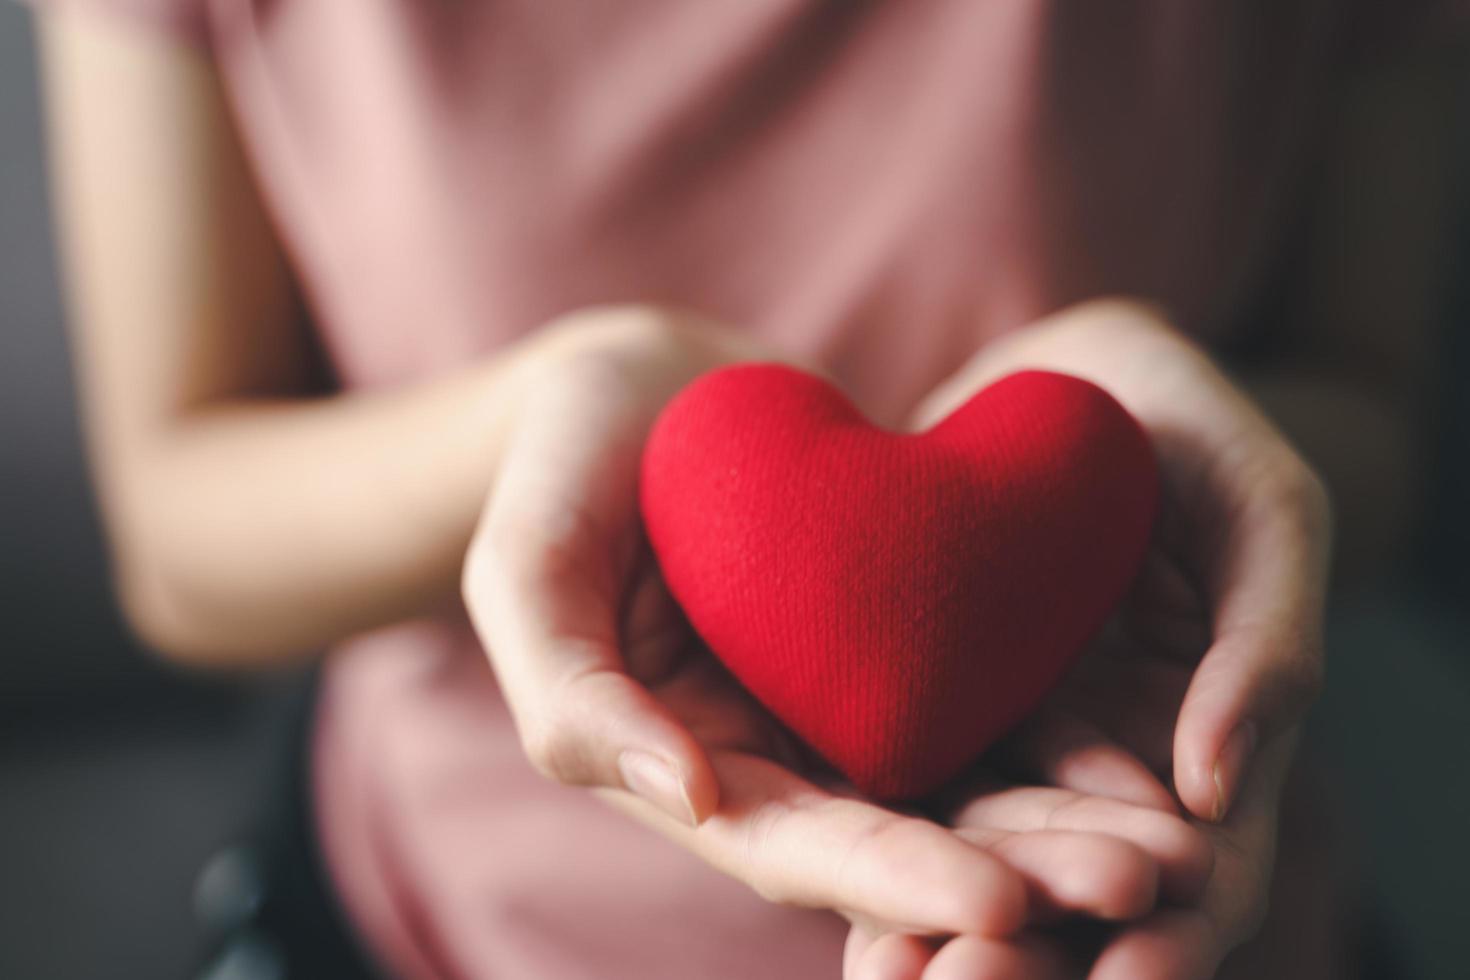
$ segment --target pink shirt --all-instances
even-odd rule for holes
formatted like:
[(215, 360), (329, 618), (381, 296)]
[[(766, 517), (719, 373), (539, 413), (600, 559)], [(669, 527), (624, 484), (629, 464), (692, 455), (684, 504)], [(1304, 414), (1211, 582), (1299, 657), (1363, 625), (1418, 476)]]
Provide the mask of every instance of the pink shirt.
[[(215, 55), (245, 143), (343, 385), (389, 387), (444, 372), (575, 306), (621, 300), (665, 301), (702, 309), (825, 361), (880, 416), (895, 417), (987, 339), (1074, 300), (1109, 291), (1151, 295), (1206, 337), (1228, 329), (1238, 301), (1260, 278), (1349, 51), (1384, 33), (1351, 5), (1323, 0), (1051, 2), (1044, 0), (931, 0), (878, 4), (777, 0), (608, 0), (601, 2), (398, 0), (105, 0), (187, 34)], [(542, 782), (525, 763), (481, 651), (464, 623), (406, 624), (346, 643), (330, 654), (314, 748), (318, 821), (332, 873), (350, 916), (378, 956), (403, 977), (677, 978), (837, 976), (844, 928), (834, 916), (775, 908), (580, 792)], [(1393, 3), (1395, 27), (1416, 4)]]

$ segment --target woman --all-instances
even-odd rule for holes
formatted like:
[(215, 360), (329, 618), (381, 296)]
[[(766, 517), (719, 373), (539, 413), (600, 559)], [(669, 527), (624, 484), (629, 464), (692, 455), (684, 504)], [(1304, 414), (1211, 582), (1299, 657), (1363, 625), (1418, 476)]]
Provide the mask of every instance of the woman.
[[(755, 4), (293, 3), (124, 0), (47, 9), (41, 31), (78, 370), (121, 597), (137, 630), (157, 648), (196, 665), (262, 665), (329, 647), (312, 749), (316, 828), (351, 924), (386, 971), (402, 976), (661, 977), (850, 976), (1209, 976), (1264, 920), (1279, 806), (1297, 726), (1319, 683), (1329, 523), (1322, 482), (1260, 410), (1189, 339), (1238, 335), (1318, 133), (1353, 14), (1304, 1), (1251, 10), (1227, 3), (829, 5), (783, 0)], [(920, 425), (1015, 365), (1045, 366), (1097, 379), (1152, 435), (1165, 473), (1166, 514), (1117, 646), (1099, 645), (1073, 680), (972, 780), (918, 818), (828, 789), (784, 750), (779, 733), (689, 641), (642, 544), (634, 503), (637, 454), (652, 417), (678, 387), (711, 366), (753, 358), (801, 359), (831, 371), (883, 423)], [(1062, 916), (1119, 923), (1101, 939), (1048, 928)], [(1140, 303), (1079, 301), (1124, 292)]]

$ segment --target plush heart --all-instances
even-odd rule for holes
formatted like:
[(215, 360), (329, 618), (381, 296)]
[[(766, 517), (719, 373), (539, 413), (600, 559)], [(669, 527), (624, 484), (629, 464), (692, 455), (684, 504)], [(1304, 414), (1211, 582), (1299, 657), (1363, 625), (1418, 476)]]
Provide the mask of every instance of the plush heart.
[(794, 369), (764, 364), (725, 368), (698, 379), (675, 398), (657, 420), (643, 458), (641, 500), (647, 531), (669, 588), (699, 635), (747, 689), (861, 790), (879, 798), (909, 798), (940, 786), (1037, 706), (1124, 595), (1144, 555), (1158, 499), (1156, 465), (1148, 440), (1132, 417), (1103, 389), (1074, 377), (1035, 370), (1013, 374), (985, 388), (938, 425), (917, 435), (875, 428), (832, 384)]

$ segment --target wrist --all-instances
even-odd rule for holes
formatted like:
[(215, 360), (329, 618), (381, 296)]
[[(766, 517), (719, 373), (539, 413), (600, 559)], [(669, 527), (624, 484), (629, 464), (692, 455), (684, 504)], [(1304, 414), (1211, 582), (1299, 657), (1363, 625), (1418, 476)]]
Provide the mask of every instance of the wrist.
[(580, 308), (554, 318), (536, 330), (526, 342), (521, 358), (533, 373), (552, 365), (592, 358), (628, 362), (668, 358), (673, 355), (695, 355), (703, 348), (715, 349), (719, 345), (715, 336), (723, 332), (710, 321), (693, 313), (652, 304), (612, 304)]
[(620, 389), (645, 404), (660, 404), (698, 375), (722, 366), (745, 361), (777, 359), (749, 336), (693, 311), (647, 304), (591, 306), (565, 314), (547, 323), (528, 339), (516, 360), (522, 391), (530, 395), (539, 385), (576, 376), (590, 384)]

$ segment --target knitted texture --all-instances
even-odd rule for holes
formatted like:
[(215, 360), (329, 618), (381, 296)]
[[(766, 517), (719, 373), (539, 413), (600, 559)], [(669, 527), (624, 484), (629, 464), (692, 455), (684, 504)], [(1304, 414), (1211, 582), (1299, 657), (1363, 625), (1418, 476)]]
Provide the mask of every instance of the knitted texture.
[(1135, 420), (1103, 389), (1074, 377), (1038, 370), (1013, 374), (989, 386), (928, 432), (904, 435), (875, 428), (837, 389), (822, 379), (782, 365), (728, 367), (701, 377), (679, 394), (657, 420), (643, 458), (641, 501), (648, 534), (668, 585), (700, 637), (754, 696), (865, 793), (880, 798), (916, 797), (945, 782), (1036, 707), (1120, 601), (1142, 561), (1157, 505), (1158, 483), (1153, 450)]

